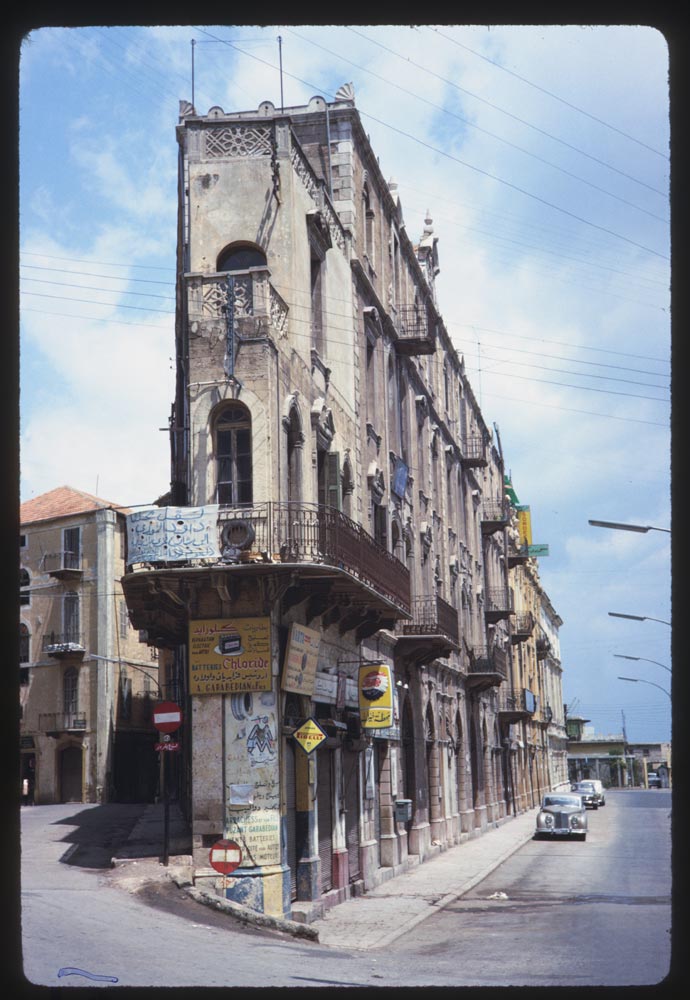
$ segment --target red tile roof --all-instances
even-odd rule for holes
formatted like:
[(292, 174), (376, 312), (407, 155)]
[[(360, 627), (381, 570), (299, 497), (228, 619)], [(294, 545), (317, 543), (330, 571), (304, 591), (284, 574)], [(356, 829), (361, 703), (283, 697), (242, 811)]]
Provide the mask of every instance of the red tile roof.
[(24, 502), (20, 506), (20, 523), (24, 524), (94, 511), (107, 508), (118, 509), (123, 513), (129, 512), (122, 506), (68, 486), (62, 486)]

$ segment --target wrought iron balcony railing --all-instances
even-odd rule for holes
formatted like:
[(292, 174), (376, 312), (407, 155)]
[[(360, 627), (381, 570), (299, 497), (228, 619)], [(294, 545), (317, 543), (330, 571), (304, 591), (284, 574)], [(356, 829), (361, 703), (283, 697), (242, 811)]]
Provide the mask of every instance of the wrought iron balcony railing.
[(426, 309), (412, 306), (400, 306), (397, 311), (397, 318), (394, 324), (398, 335), (397, 350), (401, 353), (412, 355), (430, 354), (435, 352), (435, 342), (434, 329), (430, 324)]
[(457, 610), (437, 595), (432, 597), (413, 599), (411, 608), (412, 620), (397, 623), (396, 632), (401, 635), (408, 636), (439, 635), (449, 638), (455, 645), (459, 645), (459, 622)]
[(497, 621), (501, 619), (509, 617), (513, 612), (513, 607), (512, 596), (509, 591), (503, 588), (489, 588), (484, 595), (484, 614), (488, 621)]
[(498, 675), (502, 680), (507, 680), (507, 657), (504, 651), (495, 647), (490, 647), (482, 645), (474, 645), (470, 652), (469, 675)]
[(486, 466), (487, 463), (485, 443), (481, 434), (471, 434), (465, 436), (461, 446), (462, 456), (462, 463), (466, 466)]
[(489, 533), (498, 530), (507, 525), (509, 516), (509, 504), (504, 500), (491, 500), (487, 499), (482, 502), (481, 509), (481, 525), (483, 533)]
[(320, 564), (338, 568), (382, 594), (408, 614), (410, 610), (410, 574), (406, 566), (373, 539), (363, 527), (333, 507), (302, 503), (281, 503), (271, 501), (247, 507), (232, 508), (222, 505), (219, 510), (219, 528), (235, 518), (250, 524), (254, 536), (251, 552), (264, 560), (286, 563), (305, 563)]
[(537, 659), (545, 659), (551, 650), (551, 642), (547, 637), (543, 636), (536, 639), (536, 651)]
[(39, 713), (39, 730), (46, 733), (53, 732), (82, 731), (86, 729), (86, 718), (85, 714), (76, 712), (60, 712), (56, 713)]

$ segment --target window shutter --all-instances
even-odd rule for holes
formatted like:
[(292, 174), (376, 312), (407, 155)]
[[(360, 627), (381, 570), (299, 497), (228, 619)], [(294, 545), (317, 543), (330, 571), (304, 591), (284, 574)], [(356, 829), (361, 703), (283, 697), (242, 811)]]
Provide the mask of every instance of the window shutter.
[(326, 504), (341, 511), (340, 469), (339, 462), (339, 453), (332, 453), (328, 452), (326, 456)]

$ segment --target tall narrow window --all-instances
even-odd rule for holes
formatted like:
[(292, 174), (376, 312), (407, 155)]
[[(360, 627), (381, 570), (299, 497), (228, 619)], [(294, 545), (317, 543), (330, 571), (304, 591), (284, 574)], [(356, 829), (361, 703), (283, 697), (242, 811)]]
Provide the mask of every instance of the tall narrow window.
[(246, 407), (235, 405), (223, 409), (215, 424), (215, 447), (217, 478), (217, 503), (234, 506), (252, 504), (252, 464), (251, 441), (251, 419)]
[(323, 297), (322, 293), (323, 277), (323, 265), (322, 260), (312, 254), (311, 261), (311, 297), (312, 343), (313, 348), (323, 357), (324, 352), (323, 323)]
[(80, 569), (81, 530), (78, 526), (64, 529), (63, 536), (63, 568), (68, 569)]
[(127, 638), (129, 630), (129, 620), (126, 602), (122, 599), (119, 603), (119, 630), (121, 638)]
[(369, 190), (367, 185), (364, 185), (362, 196), (362, 208), (364, 239), (364, 252), (373, 268), (374, 265), (374, 225), (375, 217), (371, 205)]
[(341, 509), (341, 505), (339, 453), (323, 451), (319, 449), (317, 453), (318, 473), (318, 505), (334, 507), (337, 511)]
[(64, 642), (80, 643), (80, 618), (79, 595), (75, 592), (71, 591), (64, 594), (63, 603), (63, 610)]
[(63, 679), (63, 710), (66, 715), (72, 716), (76, 714), (78, 709), (78, 673), (76, 668), (70, 666), (65, 672)]

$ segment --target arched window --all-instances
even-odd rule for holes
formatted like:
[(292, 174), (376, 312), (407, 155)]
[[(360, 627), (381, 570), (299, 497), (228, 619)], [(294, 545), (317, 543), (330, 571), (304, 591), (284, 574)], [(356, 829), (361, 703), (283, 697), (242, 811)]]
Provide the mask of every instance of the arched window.
[(30, 632), (26, 624), (22, 623), (20, 625), (20, 641), (19, 643), (20, 663), (26, 663), (30, 662)]
[(64, 642), (80, 643), (80, 635), (80, 617), (79, 594), (73, 591), (65, 592), (63, 603), (63, 620)]
[(267, 262), (265, 253), (259, 248), (251, 244), (243, 243), (234, 243), (224, 249), (218, 257), (217, 266), (217, 272), (231, 272), (244, 271), (254, 267), (266, 267)]
[(30, 604), (30, 575), (26, 569), (22, 568), (20, 571), (20, 606), (26, 606)]
[(233, 506), (248, 505), (253, 502), (251, 434), (251, 418), (248, 410), (240, 404), (233, 404), (222, 409), (215, 422), (214, 429), (214, 438), (216, 465), (216, 490), (218, 503)]

